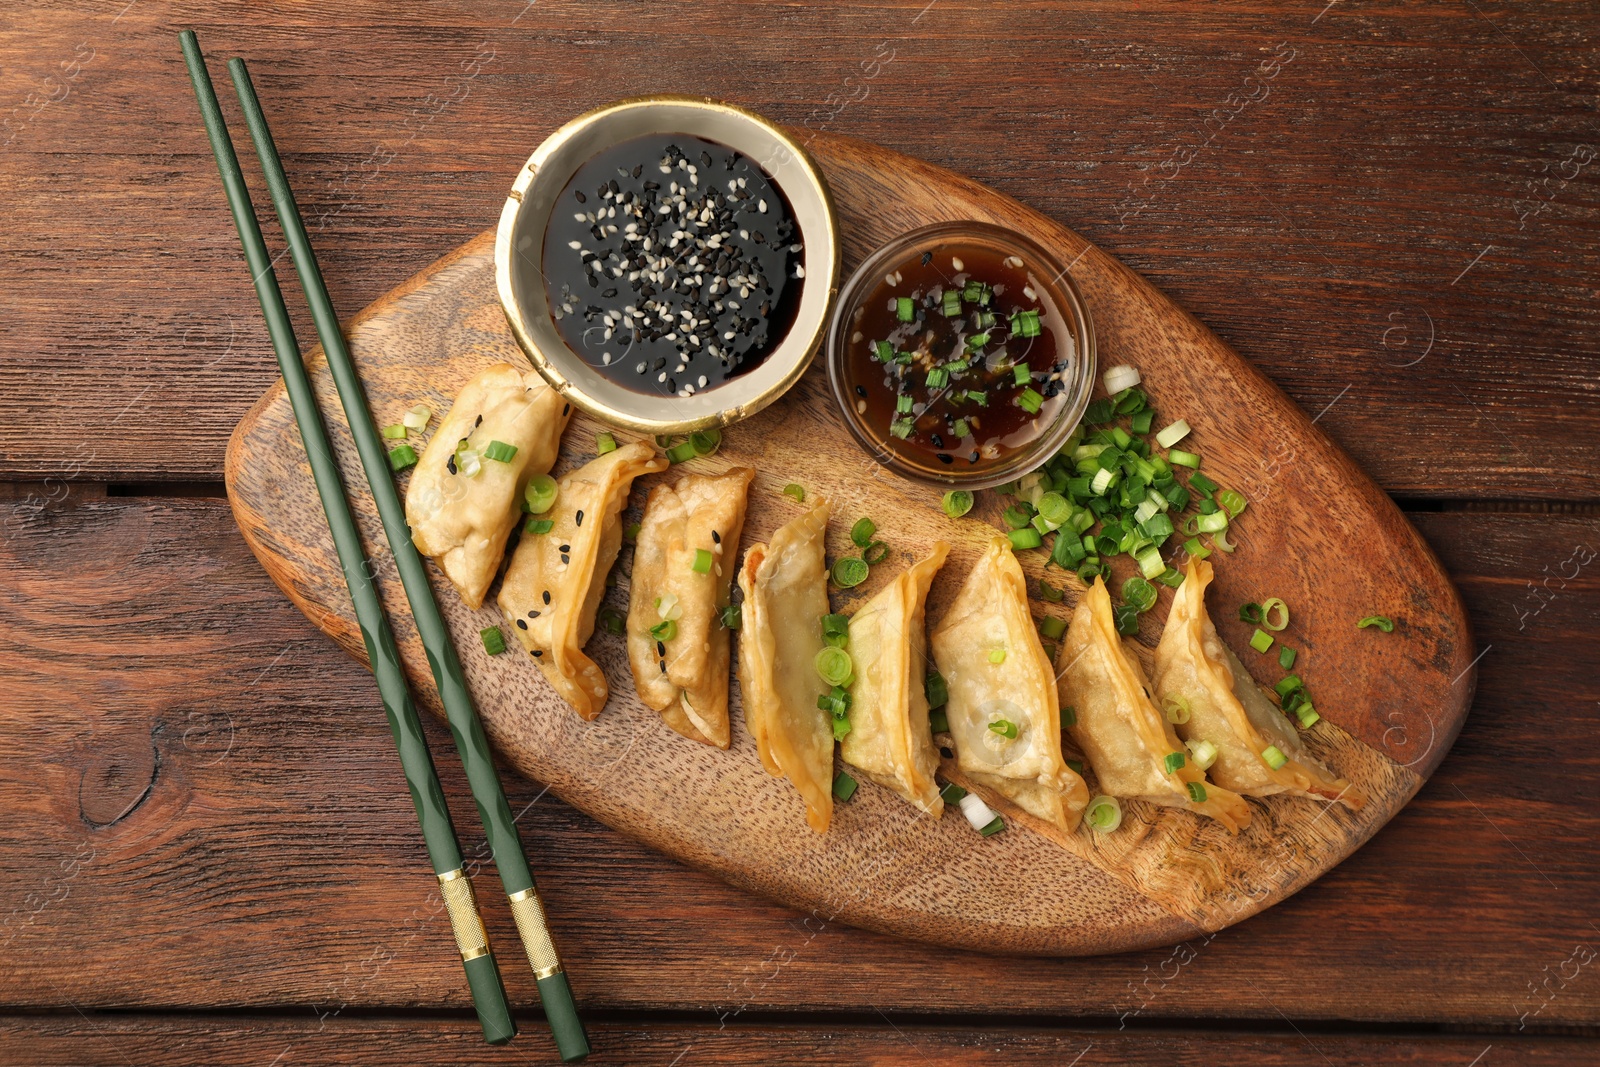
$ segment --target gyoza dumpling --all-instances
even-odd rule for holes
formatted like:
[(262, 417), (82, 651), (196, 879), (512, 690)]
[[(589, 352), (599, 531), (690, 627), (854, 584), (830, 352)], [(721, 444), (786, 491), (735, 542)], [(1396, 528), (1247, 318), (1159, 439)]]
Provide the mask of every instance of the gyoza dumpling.
[(1205, 773), (1193, 763), (1171, 724), (1151, 700), (1138, 658), (1124, 645), (1115, 628), (1109, 594), (1099, 577), (1081, 599), (1059, 650), (1057, 663), (1060, 699), (1071, 734), (1091, 766), (1102, 790), (1113, 797), (1139, 799), (1162, 805), (1180, 807), (1217, 819), (1234, 832), (1249, 824), (1249, 805), (1238, 795), (1206, 781)]
[(924, 685), (928, 668), (925, 626), (925, 597), (949, 551), (948, 543), (936, 542), (930, 555), (911, 566), (856, 611), (848, 623), (848, 650), (854, 663), (855, 680), (850, 689), (852, 700), (849, 713), (851, 728), (841, 742), (841, 757), (872, 780), (896, 792), (924, 811), (938, 817), (944, 808), (935, 776), (939, 761), (929, 726), (929, 709)]
[[(487, 368), (468, 381), (429, 442), (412, 473), (406, 496), (406, 514), (417, 549), (435, 560), (469, 607), (479, 609), (501, 562), (512, 527), (520, 515), (522, 495), (530, 477), (547, 473), (556, 460), (560, 438), (570, 416), (570, 405), (534, 371), (522, 372), (504, 362)], [(516, 450), (510, 460), (492, 460), (483, 455), (493, 441)], [(457, 448), (464, 439), (473, 459), (458, 463)]]
[[(1208, 772), (1212, 780), (1234, 791), (1253, 797), (1285, 792), (1340, 801), (1359, 811), (1366, 799), (1362, 792), (1328, 771), (1306, 752), (1297, 732), (1280, 709), (1265, 696), (1230, 649), (1222, 643), (1206, 611), (1203, 595), (1214, 574), (1207, 561), (1190, 559), (1183, 584), (1178, 589), (1155, 657), (1155, 691), (1164, 700), (1169, 696), (1181, 696), (1190, 706), (1189, 720), (1177, 726), (1177, 732), (1188, 741), (1207, 741), (1216, 746), (1218, 756)], [(1261, 754), (1274, 746), (1285, 760), (1275, 770)]]
[[(637, 690), (646, 704), (661, 712), (669, 727), (688, 738), (727, 748), (730, 742), (728, 699), (730, 635), (721, 615), (727, 607), (746, 507), (747, 489), (755, 471), (736, 467), (719, 476), (685, 475), (675, 485), (657, 485), (649, 494), (634, 552), (627, 634), (630, 663)], [(670, 620), (675, 633), (669, 638), (656, 637), (650, 631)]]
[(934, 658), (948, 689), (947, 716), (961, 771), (979, 784), (994, 790), (1031, 814), (1070, 834), (1077, 826), (1090, 797), (1083, 779), (1066, 765), (1061, 750), (1059, 706), (1052, 668), (1041, 646), (1029, 609), (1024, 576), (1007, 539), (996, 537), (974, 567), (930, 639)]
[(833, 734), (830, 712), (818, 707), (818, 698), (832, 691), (816, 670), (815, 657), (824, 646), (821, 618), (830, 612), (826, 589), (825, 534), (831, 506), (822, 499), (808, 512), (778, 529), (767, 544), (756, 543), (747, 551), (738, 579), (744, 595), (739, 657), (739, 679), (747, 724), (768, 774), (788, 777), (804, 800), (807, 821), (816, 832), (825, 832), (831, 819)]
[(606, 575), (618, 555), (622, 536), (619, 518), (635, 477), (665, 469), (669, 464), (650, 445), (634, 442), (603, 455), (558, 480), (558, 494), (550, 510), (534, 519), (554, 523), (546, 534), (524, 533), (514, 553), (497, 600), (517, 639), (528, 649), (556, 691), (586, 720), (596, 718), (610, 693), (602, 670), (582, 652), (592, 634), (597, 610), (604, 593)]

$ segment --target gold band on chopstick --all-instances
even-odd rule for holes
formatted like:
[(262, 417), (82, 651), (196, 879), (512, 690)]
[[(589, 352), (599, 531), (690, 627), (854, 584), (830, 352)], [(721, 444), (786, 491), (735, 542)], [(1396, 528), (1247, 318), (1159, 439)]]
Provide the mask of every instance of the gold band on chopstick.
[(488, 954), (489, 950), (486, 931), (479, 914), (471, 883), (460, 867), (452, 871), (437, 875), (441, 894), (448, 912), (457, 945), (464, 962)]
[(547, 978), (562, 971), (562, 965), (549, 934), (544, 910), (536, 888), (531, 887), (508, 896), (514, 920), (530, 963), (537, 979)]

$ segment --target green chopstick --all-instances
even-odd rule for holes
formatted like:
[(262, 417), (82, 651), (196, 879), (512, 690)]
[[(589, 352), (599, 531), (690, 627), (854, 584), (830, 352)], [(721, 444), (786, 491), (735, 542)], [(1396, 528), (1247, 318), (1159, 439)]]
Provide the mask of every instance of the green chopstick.
[(446, 904), (485, 1039), (494, 1045), (509, 1041), (516, 1033), (509, 1003), (476, 906), (446, 802), (402, 668), (389, 623), (376, 592), (356, 528), (260, 228), (199, 47), (191, 30), (179, 35), (197, 99), (310, 465), (343, 571), (431, 861)]
[(331, 372), (454, 737), (524, 947), (534, 971), (543, 1007), (563, 1060), (582, 1059), (590, 1050), (560, 958), (549, 935), (544, 910), (451, 636), (435, 600), (420, 554), (415, 547), (387, 455), (370, 413), (366, 397), (244, 61), (234, 57), (228, 66)]

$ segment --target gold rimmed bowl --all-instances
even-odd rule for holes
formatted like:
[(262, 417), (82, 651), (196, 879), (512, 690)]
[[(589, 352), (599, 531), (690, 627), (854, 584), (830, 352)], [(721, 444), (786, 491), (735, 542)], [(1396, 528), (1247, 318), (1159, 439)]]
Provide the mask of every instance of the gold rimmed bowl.
[[(682, 433), (732, 424), (767, 407), (800, 379), (821, 344), (831, 313), (840, 275), (840, 243), (832, 199), (818, 167), (786, 132), (752, 112), (716, 100), (683, 96), (655, 96), (625, 100), (591, 111), (564, 125), (542, 143), (519, 172), (503, 208), (497, 232), (495, 260), (498, 295), (516, 340), (540, 374), (579, 408), (613, 425), (651, 434)], [(569, 345), (558, 329), (542, 269), (544, 245), (564, 190), (583, 165), (614, 146), (651, 135), (690, 136), (728, 148), (756, 163), (788, 202), (804, 276), (782, 334), (770, 338), (759, 364), (711, 387), (685, 395), (646, 391), (624, 384), (623, 375), (609, 373)]]

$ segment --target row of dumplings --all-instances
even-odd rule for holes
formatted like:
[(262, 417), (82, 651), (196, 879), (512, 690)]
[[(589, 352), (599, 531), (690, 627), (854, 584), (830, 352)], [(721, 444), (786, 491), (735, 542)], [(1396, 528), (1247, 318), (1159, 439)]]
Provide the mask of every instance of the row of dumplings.
[[(1099, 580), (1080, 599), (1053, 665), (1043, 650), (1029, 606), (1023, 573), (1006, 538), (994, 536), (929, 636), (924, 603), (950, 548), (942, 541), (852, 613), (843, 632), (823, 633), (829, 611), (825, 542), (830, 506), (822, 500), (738, 557), (752, 470), (736, 468), (715, 476), (688, 474), (651, 488), (637, 536), (625, 633), (633, 682), (642, 700), (685, 738), (729, 747), (730, 597), (735, 576), (742, 592), (738, 669), (746, 722), (767, 771), (793, 783), (812, 829), (825, 832), (831, 820), (836, 711), (849, 710), (839, 752), (843, 761), (934, 817), (944, 809), (936, 774), (942, 746), (953, 752), (958, 774), (998, 803), (1064, 833), (1074, 832), (1091, 797), (1088, 785), (1063, 754), (1063, 727), (1104, 794), (1186, 808), (1237, 831), (1251, 820), (1244, 797), (1288, 793), (1362, 805), (1361, 792), (1329, 772), (1306, 751), (1297, 732), (1220, 639), (1203, 606), (1211, 565), (1190, 561), (1147, 678), (1132, 644), (1116, 634), (1108, 591)], [(540, 378), (502, 363), (469, 381), (426, 448), (407, 491), (407, 513), (419, 551), (433, 557), (470, 607), (480, 608), (500, 564), (527, 482), (552, 467), (571, 408)], [(557, 692), (585, 720), (598, 716), (610, 693), (603, 670), (584, 653), (622, 540), (621, 516), (635, 478), (669, 466), (651, 445), (622, 445), (561, 477), (544, 533), (519, 539), (497, 599), (508, 626)], [(946, 682), (949, 735), (934, 737), (924, 679), (935, 668)], [(514, 457), (465, 473), (454, 458), (495, 441), (516, 447)], [(816, 666), (825, 647), (842, 645), (850, 659), (842, 693)], [(1176, 725), (1156, 706), (1155, 693), (1180, 695), (1189, 717)], [(1203, 770), (1187, 743), (1204, 742), (1214, 760)]]

